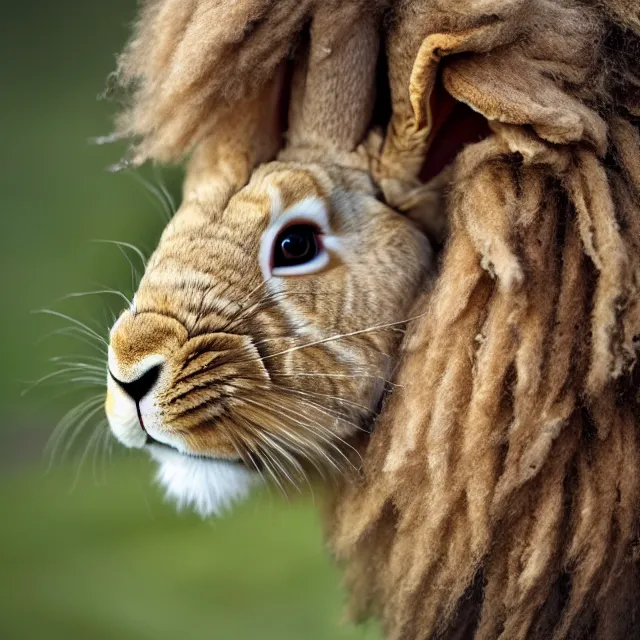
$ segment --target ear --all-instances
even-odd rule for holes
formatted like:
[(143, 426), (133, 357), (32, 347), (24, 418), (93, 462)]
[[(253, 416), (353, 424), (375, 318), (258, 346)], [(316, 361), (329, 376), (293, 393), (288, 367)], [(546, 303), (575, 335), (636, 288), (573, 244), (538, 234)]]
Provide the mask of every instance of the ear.
[(332, 2), (318, 3), (312, 19), (305, 48), (298, 57), (292, 82), (289, 114), (288, 147), (293, 148), (310, 148), (326, 152), (353, 152), (362, 141), (371, 123), (375, 97), (376, 68), (379, 50), (380, 2), (363, 3), (359, 0), (355, 2), (336, 3)]
[[(454, 147), (453, 159), (464, 143), (477, 141), (489, 134), (487, 122), (529, 126), (540, 138), (555, 144), (568, 144), (585, 140), (603, 154), (607, 144), (606, 127), (598, 115), (565, 89), (565, 84), (582, 83), (594, 48), (584, 44), (599, 37), (597, 29), (574, 6), (541, 5), (523, 0), (490, 0), (462, 2), (455, 7), (436, 2), (432, 5), (421, 0), (406, 0), (398, 6), (398, 17), (387, 33), (387, 53), (392, 101), (392, 116), (383, 144), (372, 148), (374, 175), (390, 205), (400, 209), (415, 201), (406, 194), (424, 186), (425, 162), (448, 147)], [(561, 37), (557, 34), (574, 33), (578, 14), (586, 24), (580, 37)], [(466, 114), (460, 112), (459, 105), (468, 105), (476, 115), (471, 127), (466, 106)], [(441, 118), (453, 96), (458, 104), (447, 118)], [(464, 129), (469, 134), (466, 138), (460, 135)]]
[[(398, 6), (397, 14), (386, 34), (386, 49), (392, 113), (385, 135), (375, 134), (367, 140), (367, 151), (371, 158), (372, 172), (389, 205), (416, 219), (436, 240), (444, 234), (446, 222), (443, 217), (441, 205), (451, 169), (447, 167), (463, 143), (482, 136), (477, 133), (487, 131), (486, 121), (480, 116), (470, 117), (470, 110), (453, 100), (441, 83), (441, 63), (444, 57), (469, 51), (485, 51), (509, 39), (499, 19), (478, 20), (474, 28), (468, 28), (473, 12), (459, 16), (452, 11), (430, 8), (421, 2), (409, 0)], [(453, 23), (456, 16), (460, 24), (458, 31)], [(429, 157), (432, 146), (437, 158)], [(463, 127), (456, 126), (464, 119)], [(438, 145), (433, 144), (438, 135)]]
[(284, 95), (285, 68), (283, 63), (272, 79), (250, 98), (245, 98), (217, 113), (215, 122), (206, 137), (199, 142), (187, 166), (183, 192), (184, 200), (195, 200), (219, 210), (225, 206), (231, 196), (246, 184), (255, 166), (274, 158), (281, 146), (285, 110)]

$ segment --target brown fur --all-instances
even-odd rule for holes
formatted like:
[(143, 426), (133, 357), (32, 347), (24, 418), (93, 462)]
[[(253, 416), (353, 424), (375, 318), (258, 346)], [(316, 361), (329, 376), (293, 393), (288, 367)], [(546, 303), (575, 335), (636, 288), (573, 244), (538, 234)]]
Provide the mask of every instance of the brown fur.
[[(145, 0), (134, 36), (119, 61), (116, 77), (118, 83), (132, 93), (131, 103), (118, 120), (119, 135), (140, 139), (131, 160), (138, 164), (150, 158), (163, 161), (180, 159), (211, 130), (223, 128), (217, 121), (227, 106), (253, 94), (271, 78), (284, 60), (297, 50), (299, 65), (307, 67), (305, 86), (298, 87), (300, 113), (295, 118), (302, 128), (290, 130), (296, 142), (322, 143), (339, 147), (350, 141), (352, 151), (366, 131), (369, 116), (360, 99), (362, 95), (369, 95), (369, 110), (373, 105), (373, 75), (378, 47), (377, 30), (382, 0), (247, 0), (232, 3), (209, 0)], [(302, 32), (309, 24), (312, 46), (307, 55), (300, 55), (307, 47)], [(302, 100), (304, 92), (313, 92), (313, 99)]]
[[(257, 93), (218, 115), (219, 130), (201, 140), (190, 161), (184, 185), (184, 199), (148, 263), (131, 308), (123, 313), (110, 333), (110, 367), (117, 367), (119, 380), (135, 380), (140, 363), (149, 356), (163, 358), (162, 376), (154, 389), (154, 435), (179, 441), (179, 448), (193, 456), (238, 460), (275, 481), (284, 491), (305, 481), (308, 474), (343, 472), (360, 462), (353, 444), (369, 429), (384, 387), (392, 371), (413, 298), (420, 291), (431, 257), (428, 241), (414, 224), (379, 201), (363, 154), (349, 150), (354, 143), (349, 137), (331, 153), (341, 164), (324, 164), (327, 151), (301, 144), (284, 150), (278, 160), (254, 166), (274, 155), (280, 141), (279, 108), (283, 76), (279, 73)], [(333, 242), (327, 267), (311, 275), (264, 278), (259, 253), (265, 232), (297, 204), (310, 200), (326, 207), (329, 228), (322, 233)], [(292, 110), (290, 125), (303, 132), (308, 110)], [(106, 400), (108, 417), (117, 424), (116, 385)]]
[[(378, 615), (389, 639), (464, 638), (628, 638), (640, 635), (640, 573), (637, 556), (640, 479), (636, 359), (640, 329), (640, 66), (640, 13), (635, 2), (620, 0), (399, 0), (391, 5), (382, 23), (393, 114), (384, 134), (370, 135), (366, 147), (370, 171), (388, 203), (418, 216), (430, 215), (447, 183), (448, 237), (435, 290), (420, 300), (414, 313), (427, 312), (413, 324), (396, 382), (364, 454), (364, 476), (344, 485), (335, 497), (330, 516), (329, 539), (338, 559), (344, 564), (355, 616)], [(310, 12), (321, 12), (329, 4), (243, 2), (227, 21), (211, 9), (212, 23), (197, 17), (208, 3), (150, 2), (131, 48), (122, 60), (122, 77), (141, 83), (121, 126), (124, 133), (143, 136), (136, 158), (175, 159), (215, 128), (220, 98), (242, 103), (256, 79), (271, 77), (295, 41), (303, 43), (294, 61), (289, 149), (281, 157), (346, 166), (363, 156), (351, 153), (370, 122), (376, 17), (363, 2), (332, 3), (308, 48), (301, 32)], [(491, 125), (491, 136), (464, 149), (437, 184), (421, 185), (421, 170), (434, 138), (434, 90), (440, 82), (454, 98), (484, 115)], [(359, 65), (360, 110), (354, 108), (349, 49), (368, 52)], [(331, 38), (323, 69), (312, 65), (324, 37)], [(231, 157), (253, 146), (241, 137), (228, 147)], [(224, 175), (230, 158), (218, 163), (209, 176)]]
[[(148, 355), (163, 355), (166, 378), (158, 392), (156, 406), (161, 414), (164, 433), (178, 435), (192, 455), (239, 458), (252, 467), (255, 460), (279, 482), (303, 480), (303, 469), (309, 462), (326, 472), (343, 467), (351, 440), (369, 424), (381, 389), (391, 370), (402, 323), (411, 305), (402, 292), (416, 290), (424, 273), (425, 241), (412, 225), (368, 195), (365, 182), (309, 163), (268, 163), (222, 208), (214, 207), (215, 199), (203, 200), (199, 189), (188, 194), (149, 262), (131, 309), (124, 312), (111, 334), (110, 347), (124, 377)], [(271, 214), (273, 191), (277, 192), (284, 211), (305, 198), (317, 198), (329, 206), (332, 234), (342, 240), (345, 250), (332, 256), (333, 264), (314, 276), (263, 280), (258, 258), (261, 237), (277, 215)], [(405, 262), (406, 268), (397, 273), (395, 296), (380, 296), (386, 276), (381, 265)], [(349, 218), (345, 212), (362, 212)]]
[[(420, 153), (429, 146), (429, 116), (424, 107), (439, 68), (446, 90), (485, 115), (492, 125), (491, 137), (460, 152), (454, 165), (448, 206), (450, 234), (436, 288), (407, 345), (397, 387), (380, 417), (366, 455), (363, 482), (346, 486), (335, 502), (330, 538), (338, 557), (345, 563), (356, 615), (377, 612), (389, 638), (407, 640), (433, 637), (520, 638), (629, 638), (640, 633), (638, 604), (640, 576), (636, 558), (640, 496), (637, 389), (632, 382), (638, 342), (640, 176), (637, 169), (640, 140), (630, 115), (638, 110), (638, 67), (618, 45), (639, 39), (618, 29), (590, 7), (570, 2), (468, 2), (460, 12), (437, 3), (401, 2), (390, 38), (390, 63), (398, 58), (394, 119), (380, 159), (381, 183), (392, 197), (420, 172)], [(620, 23), (633, 29), (639, 13), (615, 3), (607, 7)], [(408, 97), (406, 92), (407, 62), (414, 59)]]

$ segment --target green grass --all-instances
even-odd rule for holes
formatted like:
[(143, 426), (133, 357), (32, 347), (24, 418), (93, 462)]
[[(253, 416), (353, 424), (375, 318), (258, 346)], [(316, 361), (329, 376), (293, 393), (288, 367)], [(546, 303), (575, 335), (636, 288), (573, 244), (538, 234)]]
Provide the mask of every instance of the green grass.
[(259, 495), (221, 519), (202, 520), (191, 514), (177, 515), (150, 485), (151, 465), (139, 458), (117, 457), (108, 472), (108, 484), (98, 486), (89, 473), (82, 474), (73, 492), (74, 471), (66, 466), (44, 477), (39, 473), (22, 473), (5, 479), (0, 487), (0, 509), (3, 515), (0, 531), (0, 565), (3, 569), (0, 590), (0, 637), (8, 639), (69, 639), (113, 640), (240, 639), (371, 640), (378, 637), (373, 629), (356, 628), (340, 624), (344, 595), (339, 586), (339, 576), (324, 550), (315, 508), (306, 501), (290, 504), (269, 494)]

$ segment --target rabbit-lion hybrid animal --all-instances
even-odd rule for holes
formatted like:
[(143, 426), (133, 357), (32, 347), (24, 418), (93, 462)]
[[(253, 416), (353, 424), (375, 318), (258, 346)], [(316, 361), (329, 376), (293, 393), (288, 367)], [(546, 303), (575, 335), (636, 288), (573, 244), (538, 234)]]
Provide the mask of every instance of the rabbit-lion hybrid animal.
[[(264, 476), (283, 487), (304, 482), (309, 474), (336, 473), (357, 466), (362, 433), (368, 432), (396, 360), (400, 336), (431, 265), (431, 245), (417, 225), (382, 202), (369, 170), (370, 160), (362, 144), (374, 106), (371, 95), (379, 51), (374, 18), (368, 28), (355, 30), (331, 55), (351, 63), (338, 80), (315, 62), (318, 46), (314, 28), (294, 70), (281, 63), (258, 92), (208, 115), (212, 128), (198, 141), (187, 170), (182, 205), (166, 229), (131, 304), (111, 329), (106, 409), (113, 434), (128, 447), (147, 447), (160, 464), (159, 478), (169, 494), (205, 514), (217, 512)], [(326, 91), (328, 81), (333, 85), (324, 105), (318, 105), (314, 84)], [(287, 148), (281, 149), (283, 111), (288, 108)], [(135, 153), (157, 152), (148, 138)], [(287, 105), (284, 92), (292, 93)]]
[[(640, 66), (640, 11), (634, 1), (599, 0), (240, 0), (147, 0), (133, 39), (120, 60), (118, 80), (132, 89), (132, 100), (117, 124), (122, 135), (137, 137), (130, 161), (175, 161), (191, 151), (182, 207), (160, 241), (133, 304), (112, 329), (107, 410), (113, 431), (126, 445), (151, 447), (169, 493), (207, 513), (243, 494), (261, 473), (284, 485), (332, 468), (364, 467), (344, 480), (330, 507), (328, 540), (345, 569), (355, 616), (378, 615), (387, 638), (628, 638), (640, 635), (640, 573), (637, 554), (640, 501), (640, 460), (637, 358), (640, 330)], [(435, 285), (429, 294), (430, 246), (412, 218), (444, 245)], [(372, 419), (396, 362), (395, 383), (378, 419)], [(409, 335), (400, 348), (397, 330), (410, 317)]]

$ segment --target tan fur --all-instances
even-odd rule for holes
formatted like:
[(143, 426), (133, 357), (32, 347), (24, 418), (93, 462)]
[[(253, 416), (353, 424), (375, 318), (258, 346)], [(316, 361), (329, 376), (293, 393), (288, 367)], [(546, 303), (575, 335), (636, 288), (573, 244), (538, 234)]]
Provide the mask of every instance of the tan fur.
[[(430, 257), (428, 241), (412, 223), (375, 199), (375, 189), (359, 155), (342, 152), (351, 165), (319, 165), (311, 151), (289, 148), (279, 160), (262, 165), (243, 186), (261, 153), (256, 150), (252, 126), (277, 93), (267, 86), (260, 99), (246, 101), (236, 114), (229, 138), (246, 147), (246, 153), (233, 155), (222, 140), (206, 138), (192, 158), (186, 178), (184, 200), (150, 260), (131, 309), (123, 314), (113, 329), (110, 342), (112, 356), (123, 379), (134, 377), (133, 371), (147, 356), (163, 356), (163, 381), (155, 399), (165, 436), (176, 436), (191, 455), (242, 460), (247, 466), (268, 474), (286, 491), (288, 483), (300, 484), (309, 472), (331, 473), (360, 463), (353, 445), (368, 430), (386, 382), (393, 369), (404, 322), (425, 275)], [(320, 274), (265, 279), (258, 260), (263, 234), (282, 214), (309, 198), (321, 201), (327, 208), (332, 239), (341, 244)], [(390, 276), (391, 265), (400, 267)]]
[[(135, 158), (175, 159), (201, 140), (191, 171), (205, 158), (204, 180), (187, 180), (185, 207), (162, 241), (141, 291), (154, 306), (169, 305), (184, 326), (201, 321), (191, 302), (172, 288), (186, 261), (207, 262), (210, 246), (199, 240), (210, 226), (238, 238), (240, 220), (254, 244), (264, 217), (264, 186), (275, 179), (295, 198), (320, 185), (324, 197), (339, 203), (345, 186), (361, 205), (353, 209), (336, 206), (339, 222), (367, 230), (357, 242), (384, 244), (388, 257), (334, 285), (333, 306), (325, 311), (289, 300), (284, 309), (312, 317), (325, 332), (337, 315), (348, 286), (352, 300), (369, 300), (362, 288), (370, 287), (385, 318), (396, 317), (408, 297), (396, 281), (411, 262), (403, 251), (391, 251), (391, 235), (377, 215), (376, 185), (389, 205), (432, 220), (435, 213), (419, 201), (438, 207), (447, 189), (448, 236), (435, 289), (418, 300), (410, 314), (416, 315), (391, 394), (364, 453), (364, 472), (338, 491), (329, 514), (328, 535), (352, 593), (354, 616), (378, 615), (389, 639), (464, 638), (631, 638), (640, 634), (640, 575), (637, 553), (640, 502), (637, 351), (640, 332), (640, 67), (640, 13), (635, 2), (620, 0), (397, 0), (382, 18), (365, 3), (238, 3), (228, 22), (210, 8), (216, 29), (204, 19), (207, 2), (150, 2), (136, 37), (121, 66), (124, 76), (141, 82), (121, 130), (143, 137)], [(293, 60), (288, 148), (279, 154), (284, 163), (258, 168), (247, 188), (225, 204), (259, 156), (257, 147), (276, 153), (279, 126), (258, 127), (267, 144), (237, 130), (223, 155), (215, 153), (215, 123), (221, 122), (220, 97), (251, 113), (252, 87), (271, 79), (295, 41), (299, 46)], [(490, 121), (491, 135), (463, 149), (435, 184), (421, 185), (422, 164), (434, 143), (438, 84)], [(391, 94), (392, 119), (354, 152), (371, 122), (376, 31), (381, 26)], [(331, 411), (362, 397), (352, 381), (321, 390), (339, 399)], [(380, 376), (381, 364), (361, 345), (356, 367)], [(260, 329), (268, 334), (283, 326), (271, 310), (263, 315)], [(355, 327), (372, 315), (367, 306), (341, 320)], [(324, 16), (323, 28), (304, 32), (305, 16)], [(324, 352), (317, 356), (323, 371), (335, 371), (336, 363)], [(161, 278), (169, 254), (182, 266)], [(376, 346), (393, 349), (393, 341), (383, 333)], [(234, 261), (226, 253), (221, 264), (235, 274)], [(247, 380), (266, 375), (256, 363)], [(258, 11), (263, 29), (252, 31)], [(196, 252), (177, 240), (191, 238)]]
[[(472, 2), (449, 5), (412, 1), (400, 3), (388, 54), (400, 65), (391, 75), (396, 107), (377, 171), (389, 197), (401, 196), (420, 172), (419, 154), (429, 146), (428, 96), (439, 68), (446, 90), (489, 118), (494, 134), (461, 152), (454, 163), (449, 206), (450, 235), (436, 287), (426, 306), (427, 314), (414, 325), (395, 391), (378, 422), (366, 455), (363, 483), (348, 485), (336, 499), (330, 537), (338, 557), (345, 563), (356, 615), (377, 612), (389, 638), (407, 640), (435, 637), (518, 638), (629, 638), (640, 634), (638, 611), (640, 576), (635, 551), (640, 503), (637, 383), (632, 383), (638, 340), (640, 182), (637, 167), (640, 139), (629, 114), (638, 112), (638, 68), (619, 47), (640, 38), (617, 30), (590, 7), (572, 2)], [(620, 11), (621, 2), (608, 7), (623, 25), (633, 27), (638, 10)]]
[[(290, 129), (296, 143), (320, 143), (324, 146), (354, 149), (366, 131), (373, 102), (374, 72), (378, 47), (377, 29), (384, 0), (246, 0), (231, 3), (212, 0), (145, 0), (134, 36), (119, 60), (116, 81), (132, 92), (131, 106), (118, 119), (118, 134), (139, 139), (131, 159), (136, 165), (150, 158), (165, 161), (180, 159), (213, 129), (221, 129), (218, 116), (239, 100), (254, 95), (294, 51), (298, 52), (299, 66), (304, 66), (306, 82), (297, 89), (300, 112), (295, 119), (301, 125)], [(368, 95), (369, 110), (361, 102), (361, 95)], [(301, 99), (304, 92), (312, 92), (312, 99)], [(309, 24), (311, 30), (306, 37), (301, 33)]]

